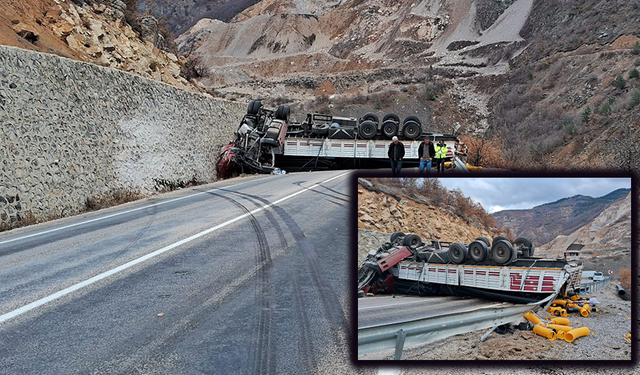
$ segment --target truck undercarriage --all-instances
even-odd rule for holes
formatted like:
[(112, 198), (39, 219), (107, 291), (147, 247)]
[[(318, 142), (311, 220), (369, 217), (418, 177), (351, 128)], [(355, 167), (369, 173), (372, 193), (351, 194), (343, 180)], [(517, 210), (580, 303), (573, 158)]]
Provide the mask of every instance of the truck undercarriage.
[(569, 262), (564, 259), (547, 259), (534, 257), (534, 246), (528, 238), (518, 238), (512, 244), (506, 237), (500, 236), (494, 238), (492, 244), (486, 237), (480, 237), (469, 244), (456, 242), (434, 241), (423, 242), (418, 235), (395, 232), (390, 236), (390, 240), (369, 253), (358, 271), (358, 290), (360, 295), (367, 293), (399, 293), (425, 295), (456, 295), (480, 297), (508, 302), (521, 303), (537, 302), (555, 293), (564, 296), (575, 294), (579, 290), (582, 265), (576, 262)]

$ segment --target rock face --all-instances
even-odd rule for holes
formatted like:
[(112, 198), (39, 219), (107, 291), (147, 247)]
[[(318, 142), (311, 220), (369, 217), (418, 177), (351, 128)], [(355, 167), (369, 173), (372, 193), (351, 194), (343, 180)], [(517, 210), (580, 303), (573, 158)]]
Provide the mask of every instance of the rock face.
[(569, 235), (558, 236), (552, 241), (537, 249), (541, 254), (560, 255), (566, 250), (568, 246), (575, 243), (585, 245), (581, 251), (584, 255), (609, 255), (615, 252), (627, 252), (631, 250), (631, 192), (625, 198), (609, 206), (591, 222), (583, 226)]
[(629, 189), (620, 189), (602, 197), (596, 198), (579, 195), (549, 203), (526, 210), (506, 210), (497, 212), (492, 215), (495, 219), (498, 226), (509, 227), (519, 237), (529, 237), (536, 246), (541, 246), (554, 239), (559, 235), (567, 235), (595, 219), (608, 206), (622, 199), (629, 193)]
[(55, 56), (11, 47), (0, 46), (0, 156), (0, 226), (7, 228), (26, 218), (36, 220), (73, 214), (84, 210), (87, 199), (103, 197), (118, 191), (146, 194), (169, 184), (181, 184), (191, 181), (207, 182), (216, 179), (215, 164), (219, 148), (232, 138), (236, 123), (245, 110), (244, 105), (217, 100), (124, 72)]
[(136, 28), (140, 30), (140, 37), (125, 21), (126, 4), (121, 1), (95, 1), (91, 2), (56, 0), (30, 0), (23, 2), (0, 0), (0, 6), (7, 12), (6, 17), (0, 17), (0, 44), (9, 45), (72, 58), (126, 71), (176, 86), (196, 91), (201, 90), (180, 76), (181, 67), (179, 58), (174, 54), (159, 49), (165, 41), (158, 31), (158, 22), (153, 16), (144, 16), (135, 21)]
[(460, 218), (451, 214), (447, 209), (424, 203), (393, 196), (380, 192), (372, 191), (359, 183), (358, 188), (358, 228), (386, 233), (392, 233), (396, 231), (418, 234), (423, 240), (432, 239), (447, 241), (469, 243), (481, 235), (492, 239), (492, 235), (488, 230), (469, 225)]

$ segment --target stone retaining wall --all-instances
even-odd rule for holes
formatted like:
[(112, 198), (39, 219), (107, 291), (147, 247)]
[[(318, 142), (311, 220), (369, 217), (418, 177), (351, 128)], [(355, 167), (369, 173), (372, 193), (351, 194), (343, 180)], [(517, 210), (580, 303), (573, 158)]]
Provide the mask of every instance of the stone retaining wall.
[(246, 108), (244, 104), (217, 100), (124, 72), (60, 57), (0, 45), (0, 229), (17, 226), (23, 221), (36, 221), (83, 212), (89, 201), (120, 194), (147, 194), (168, 184), (180, 185), (190, 181), (207, 182), (216, 179), (215, 162), (220, 147), (233, 139), (233, 132)]

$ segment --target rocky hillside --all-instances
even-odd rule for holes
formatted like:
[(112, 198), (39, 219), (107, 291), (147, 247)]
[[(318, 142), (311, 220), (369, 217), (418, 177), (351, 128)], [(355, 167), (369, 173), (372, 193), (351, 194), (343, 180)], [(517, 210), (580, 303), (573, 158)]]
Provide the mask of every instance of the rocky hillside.
[(592, 221), (568, 235), (561, 235), (557, 237), (552, 241), (541, 247), (538, 247), (536, 251), (541, 254), (553, 256), (561, 255), (568, 246), (575, 243), (585, 245), (581, 251), (584, 255), (610, 255), (616, 252), (629, 252), (631, 249), (631, 193), (628, 193), (625, 198), (610, 205), (606, 208)]
[(202, 20), (179, 38), (180, 48), (202, 57), (212, 72), (201, 81), (215, 95), (233, 98), (259, 97), (277, 104), (287, 103), (294, 106), (294, 114), (311, 110), (359, 116), (372, 109), (382, 114), (391, 110), (403, 116), (419, 115), (426, 130), (448, 131), (459, 122), (461, 134), (490, 139), (504, 150), (498, 163), (509, 168), (575, 168), (612, 166), (625, 169), (636, 169), (640, 150), (635, 146), (640, 122), (640, 79), (634, 69), (640, 65), (639, 8), (637, 2), (594, 0), (571, 2), (520, 0), (374, 0), (370, 1), (264, 0), (240, 13), (230, 22)]
[(157, 20), (153, 17), (132, 13), (124, 1), (111, 1), (27, 0), (21, 1), (0, 0), (0, 5), (3, 10), (0, 14), (0, 44), (19, 47), (58, 55), (126, 71), (179, 87), (198, 90), (181, 75), (181, 69), (184, 64), (184, 59), (162, 49), (167, 47), (168, 42), (162, 34)]
[(619, 189), (602, 197), (596, 198), (580, 195), (562, 199), (555, 202), (549, 203), (525, 210), (504, 210), (492, 214), (497, 225), (508, 227), (519, 237), (526, 237), (531, 238), (537, 247), (547, 243), (560, 235), (567, 235), (592, 222), (607, 208), (629, 196), (631, 189)]
[(229, 21), (240, 12), (259, 1), (260, 0), (190, 0), (177, 2), (168, 0), (138, 0), (138, 6), (145, 11), (149, 11), (155, 18), (166, 20), (169, 28), (174, 35), (178, 36), (187, 30), (199, 20), (203, 18), (218, 19), (224, 21)]
[(462, 217), (456, 214), (454, 208), (447, 205), (437, 205), (423, 198), (416, 196), (411, 197), (408, 191), (387, 185), (383, 182), (375, 186), (366, 180), (360, 180), (358, 187), (358, 228), (377, 232), (390, 233), (397, 231), (418, 234), (423, 240), (430, 239), (468, 243), (480, 236), (491, 238), (497, 233), (497, 229), (483, 225), (477, 218)]

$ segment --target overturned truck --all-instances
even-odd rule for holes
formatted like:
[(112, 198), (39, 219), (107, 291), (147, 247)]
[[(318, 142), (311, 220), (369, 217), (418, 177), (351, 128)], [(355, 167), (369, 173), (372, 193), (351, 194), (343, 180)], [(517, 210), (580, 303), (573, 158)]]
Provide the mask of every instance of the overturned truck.
[(395, 232), (390, 237), (389, 241), (384, 243), (377, 249), (370, 251), (358, 271), (358, 290), (360, 296), (366, 293), (399, 293), (425, 295), (450, 295), (471, 296), (516, 303), (527, 303), (540, 301), (554, 294), (569, 296), (579, 293), (582, 264), (564, 259), (547, 259), (534, 256), (534, 246), (528, 238), (518, 238), (512, 244), (507, 237), (499, 236), (490, 241), (485, 237), (479, 237), (469, 244), (432, 240), (424, 242), (418, 235)]
[(222, 148), (217, 165), (218, 176), (225, 178), (236, 172), (270, 173), (276, 169), (309, 170), (345, 168), (379, 168), (388, 166), (387, 151), (392, 138), (396, 136), (403, 142), (405, 149), (404, 166), (410, 166), (419, 164), (418, 148), (421, 141), (428, 137), (433, 141), (443, 140), (449, 148), (447, 155), (447, 166), (463, 172), (468, 171), (466, 164), (461, 161), (454, 152), (454, 144), (459, 139), (454, 135), (424, 132), (420, 119), (415, 116), (408, 116), (401, 121), (400, 117), (393, 113), (387, 113), (381, 120), (376, 113), (370, 112), (359, 118), (343, 117), (317, 113), (307, 114), (302, 122), (290, 121), (290, 108), (282, 105), (275, 109), (266, 107), (258, 100), (252, 100), (235, 133), (235, 139)]

